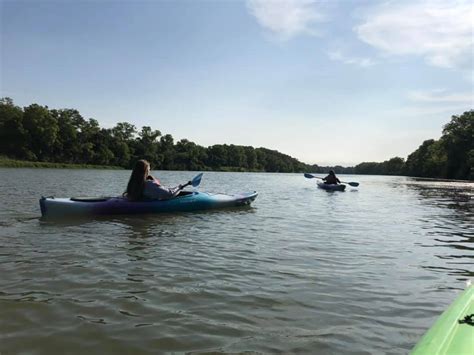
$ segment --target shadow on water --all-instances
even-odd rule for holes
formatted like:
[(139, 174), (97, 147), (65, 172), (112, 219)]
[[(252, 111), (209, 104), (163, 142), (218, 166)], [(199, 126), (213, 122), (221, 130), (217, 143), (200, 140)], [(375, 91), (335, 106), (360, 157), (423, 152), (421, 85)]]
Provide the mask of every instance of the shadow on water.
[(30, 218), (27, 220), (38, 220), (40, 225), (45, 226), (79, 226), (94, 223), (121, 223), (132, 228), (136, 228), (145, 230), (149, 225), (176, 223), (191, 218), (211, 217), (214, 215), (227, 215), (247, 213), (256, 213), (255, 208), (249, 204), (244, 206), (233, 207), (222, 209), (216, 209), (187, 212), (165, 213), (154, 214), (130, 215), (113, 215), (91, 216), (66, 217), (59, 219), (46, 219), (39, 217)]

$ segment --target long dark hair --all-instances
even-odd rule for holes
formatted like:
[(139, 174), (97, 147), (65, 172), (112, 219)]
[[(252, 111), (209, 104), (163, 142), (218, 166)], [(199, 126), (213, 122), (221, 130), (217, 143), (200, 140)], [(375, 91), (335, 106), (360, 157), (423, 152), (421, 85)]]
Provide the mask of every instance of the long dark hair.
[(145, 160), (140, 160), (136, 162), (134, 167), (130, 178), (128, 183), (127, 188), (125, 195), (129, 200), (140, 200), (143, 195), (144, 184), (146, 180), (147, 176), (147, 170), (150, 166), (149, 162)]

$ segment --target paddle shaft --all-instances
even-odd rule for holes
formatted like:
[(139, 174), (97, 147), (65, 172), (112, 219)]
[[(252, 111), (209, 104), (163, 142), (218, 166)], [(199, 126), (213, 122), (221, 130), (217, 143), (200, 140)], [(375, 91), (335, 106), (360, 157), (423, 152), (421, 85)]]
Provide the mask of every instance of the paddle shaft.
[(190, 181), (189, 180), (186, 184), (182, 185), (181, 185), (180, 189), (182, 189), (190, 185), (191, 185), (192, 182)]
[(180, 190), (187, 186), (192, 185), (194, 187), (196, 187), (200, 185), (201, 180), (203, 173), (200, 173), (191, 180), (186, 183), (187, 184), (181, 185), (179, 187)]

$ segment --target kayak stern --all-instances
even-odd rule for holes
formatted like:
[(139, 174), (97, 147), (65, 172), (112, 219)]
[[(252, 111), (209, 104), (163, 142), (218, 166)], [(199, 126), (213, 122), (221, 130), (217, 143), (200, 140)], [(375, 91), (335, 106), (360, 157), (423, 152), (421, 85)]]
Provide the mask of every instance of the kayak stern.
[(318, 187), (327, 191), (344, 191), (346, 187), (346, 185), (344, 184), (328, 184), (321, 182), (317, 182), (317, 185)]

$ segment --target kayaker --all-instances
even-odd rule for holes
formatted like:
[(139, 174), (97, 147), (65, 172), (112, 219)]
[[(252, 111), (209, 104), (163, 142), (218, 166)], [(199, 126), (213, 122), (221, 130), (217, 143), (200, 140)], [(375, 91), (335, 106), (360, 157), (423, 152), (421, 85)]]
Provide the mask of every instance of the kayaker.
[(336, 176), (333, 170), (330, 170), (328, 176), (322, 179), (326, 184), (339, 184), (341, 183), (339, 179)]
[(148, 161), (144, 160), (138, 160), (134, 167), (124, 196), (133, 201), (146, 200), (163, 200), (170, 199), (178, 195), (178, 194), (182, 188), (182, 184), (175, 188), (165, 188), (160, 184), (159, 180), (150, 175), (150, 165)]

